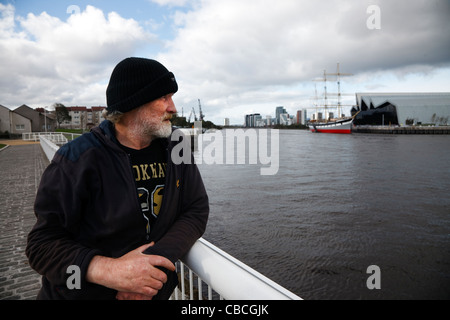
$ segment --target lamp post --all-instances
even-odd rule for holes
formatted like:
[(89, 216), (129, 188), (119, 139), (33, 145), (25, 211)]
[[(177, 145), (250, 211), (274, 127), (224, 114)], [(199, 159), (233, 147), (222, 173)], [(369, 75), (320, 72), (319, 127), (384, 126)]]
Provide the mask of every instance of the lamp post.
[(46, 108), (48, 107), (44, 107), (44, 119), (45, 133), (47, 133), (47, 127), (46, 118), (47, 120), (46, 113)]

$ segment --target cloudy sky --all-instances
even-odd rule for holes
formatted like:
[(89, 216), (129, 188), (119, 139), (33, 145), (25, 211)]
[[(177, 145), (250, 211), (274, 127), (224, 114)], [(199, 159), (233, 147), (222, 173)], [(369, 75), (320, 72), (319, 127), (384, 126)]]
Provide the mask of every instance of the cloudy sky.
[[(342, 78), (341, 89), (345, 94), (343, 104), (355, 104), (355, 92), (450, 92), (450, 0), (249, 0), (57, 0), (0, 0), (0, 104), (12, 109), (26, 103), (32, 108), (50, 106), (56, 102), (69, 106), (79, 105), (90, 106), (106, 105), (105, 92), (109, 77), (115, 65), (128, 56), (139, 56), (157, 59), (175, 74), (180, 88), (174, 99), (180, 114), (188, 116), (192, 107), (198, 108), (197, 99), (201, 99), (202, 107), (207, 119), (221, 125), (225, 117), (230, 118), (232, 124), (243, 124), (245, 114), (256, 113), (275, 116), (275, 107), (284, 106), (291, 115), (301, 108), (312, 108), (316, 90), (320, 101), (324, 83), (312, 80), (322, 77), (324, 71), (334, 73), (339, 62), (341, 72), (354, 75)], [(328, 92), (338, 92), (334, 81), (327, 84)]]

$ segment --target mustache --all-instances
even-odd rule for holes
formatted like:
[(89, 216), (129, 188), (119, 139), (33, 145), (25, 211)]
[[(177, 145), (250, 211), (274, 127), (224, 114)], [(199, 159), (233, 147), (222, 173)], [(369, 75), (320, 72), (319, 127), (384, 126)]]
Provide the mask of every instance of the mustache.
[(168, 121), (172, 120), (173, 116), (172, 114), (167, 114), (163, 116), (162, 119), (163, 121), (170, 120)]

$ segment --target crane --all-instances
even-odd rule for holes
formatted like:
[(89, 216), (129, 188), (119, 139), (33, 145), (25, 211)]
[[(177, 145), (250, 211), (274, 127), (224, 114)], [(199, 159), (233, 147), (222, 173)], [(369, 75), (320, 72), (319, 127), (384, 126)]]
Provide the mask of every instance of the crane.
[(200, 99), (198, 99), (199, 109), (200, 119), (198, 120), (203, 121), (204, 119), (204, 115), (202, 111)]
[(188, 119), (189, 124), (191, 121), (192, 114), (194, 114), (194, 118), (196, 122), (197, 120), (197, 118), (194, 107), (192, 107), (192, 109)]
[(192, 115), (194, 115), (195, 122), (196, 121), (198, 120), (203, 121), (204, 119), (204, 115), (202, 110), (201, 103), (200, 99), (198, 99), (199, 111), (199, 119), (197, 119), (197, 115), (196, 114), (195, 109), (193, 106), (191, 112), (189, 116), (188, 121), (190, 124)]

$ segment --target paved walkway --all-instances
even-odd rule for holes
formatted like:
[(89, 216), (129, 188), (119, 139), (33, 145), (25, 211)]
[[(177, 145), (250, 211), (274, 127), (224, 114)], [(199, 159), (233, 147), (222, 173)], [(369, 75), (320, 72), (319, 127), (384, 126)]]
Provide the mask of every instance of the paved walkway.
[(0, 151), (0, 300), (16, 300), (21, 299), (34, 300), (40, 287), (40, 276), (30, 268), (25, 252), (27, 237), (36, 220), (33, 209), (34, 200), (41, 176), (48, 163), (39, 144), (11, 144), (9, 147)]

